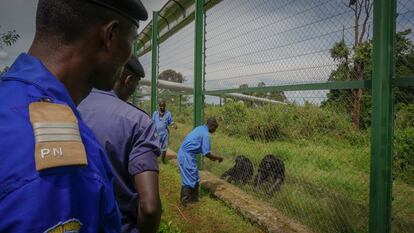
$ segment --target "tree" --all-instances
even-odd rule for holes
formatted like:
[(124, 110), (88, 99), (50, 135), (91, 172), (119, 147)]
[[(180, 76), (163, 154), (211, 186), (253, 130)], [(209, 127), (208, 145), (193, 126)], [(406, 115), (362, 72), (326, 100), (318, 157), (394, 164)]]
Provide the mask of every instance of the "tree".
[[(184, 104), (188, 102), (189, 98), (186, 96), (179, 93), (173, 93), (167, 89), (162, 89), (158, 89), (160, 99), (162, 99), (168, 103), (166, 104), (171, 104), (174, 106), (181, 106), (181, 104)], [(181, 73), (171, 69), (166, 69), (168, 70), (165, 70), (159, 74), (158, 79), (173, 82), (179, 83), (183, 83), (185, 80), (184, 76)]]
[[(360, 44), (350, 56), (350, 48), (347, 47), (343, 41), (336, 43), (331, 50), (331, 55), (334, 60), (339, 61), (339, 63), (336, 70), (332, 71), (329, 80), (332, 81), (345, 81), (349, 80), (350, 70), (349, 60), (355, 60), (363, 68), (359, 74), (364, 81), (372, 78), (372, 41), (368, 40)], [(412, 32), (410, 29), (396, 33), (396, 75), (405, 75), (414, 74), (414, 43), (408, 38)], [(327, 94), (328, 99), (322, 103), (322, 107), (333, 107), (338, 110), (348, 113), (353, 117), (353, 113), (354, 99), (350, 99), (349, 96), (354, 94), (349, 90), (332, 90)], [(359, 128), (366, 128), (370, 127), (371, 119), (371, 106), (372, 96), (370, 91), (366, 91), (362, 93), (359, 103), (362, 107), (359, 113)], [(407, 104), (414, 103), (414, 88), (410, 87), (401, 87), (396, 90), (395, 95), (395, 100), (396, 110), (399, 111)]]
[[(414, 45), (413, 41), (409, 40), (408, 38), (412, 33), (412, 29), (408, 29), (403, 31), (396, 34), (396, 74), (401, 76), (405, 76), (414, 74)], [(399, 104), (408, 103), (414, 104), (414, 88), (410, 87), (401, 87), (396, 90), (395, 94), (395, 98), (397, 109)]]
[(181, 73), (171, 69), (166, 69), (168, 70), (165, 70), (159, 74), (158, 79), (167, 81), (179, 83), (183, 83), (185, 80), (185, 79)]
[[(363, 80), (366, 78), (369, 68), (366, 66), (370, 64), (370, 60), (367, 60), (366, 52), (370, 52), (372, 45), (365, 36), (367, 35), (367, 31), (368, 21), (371, 15), (373, 4), (373, 0), (346, 0), (343, 4), (354, 12), (354, 39), (352, 48), (348, 48), (343, 37), (341, 41), (335, 44), (331, 50), (331, 55), (334, 60), (339, 61), (338, 69), (331, 74), (331, 79), (348, 81), (353, 80)], [(351, 115), (355, 128), (360, 129), (361, 123), (360, 124), (361, 112), (361, 100), (363, 96), (363, 89), (356, 89), (350, 91), (352, 98)]]
[[(345, 41), (344, 34), (341, 41), (334, 44), (330, 51), (332, 58), (339, 63), (337, 69), (332, 72), (329, 79), (331, 81), (341, 81), (364, 80), (369, 79), (371, 76), (372, 65), (371, 58), (372, 44), (367, 37), (366, 39), (368, 21), (372, 12), (373, 2), (372, 0), (346, 0), (343, 4), (354, 12), (354, 37), (352, 49), (348, 47)], [(355, 89), (353, 90), (333, 90), (328, 95), (328, 100), (332, 102), (338, 101), (342, 102), (345, 109), (344, 110), (351, 113), (352, 121), (356, 129), (361, 129), (361, 101), (364, 97), (363, 89)]]
[[(20, 35), (16, 33), (16, 30), (11, 30), (9, 31), (4, 33), (0, 33), (0, 49), (2, 49), (6, 46), (9, 47), (13, 45), (20, 37)], [(0, 76), (7, 72), (9, 68), (7, 65), (3, 70), (0, 70)], [(1, 24), (0, 27), (1, 29)]]
[[(10, 30), (4, 33), (0, 33), (0, 49), (2, 49), (6, 46), (8, 47), (14, 44), (20, 37), (19, 33), (18, 35), (16, 31), (17, 30)], [(1, 29), (1, 25), (0, 27)]]

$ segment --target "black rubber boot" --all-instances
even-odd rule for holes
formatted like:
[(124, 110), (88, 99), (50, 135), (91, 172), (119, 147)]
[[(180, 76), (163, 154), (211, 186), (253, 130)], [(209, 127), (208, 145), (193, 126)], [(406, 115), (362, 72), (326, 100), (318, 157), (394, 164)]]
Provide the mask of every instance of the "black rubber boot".
[(196, 183), (195, 187), (191, 190), (191, 202), (198, 202), (199, 200), (199, 183)]
[(187, 207), (187, 206), (191, 201), (191, 195), (192, 191), (191, 188), (190, 188), (183, 186), (181, 188), (181, 198), (180, 198), (182, 206)]

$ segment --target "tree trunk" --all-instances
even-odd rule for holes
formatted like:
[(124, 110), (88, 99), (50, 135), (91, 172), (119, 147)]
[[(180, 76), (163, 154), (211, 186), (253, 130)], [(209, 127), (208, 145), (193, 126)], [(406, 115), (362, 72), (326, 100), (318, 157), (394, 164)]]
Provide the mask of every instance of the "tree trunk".
[(353, 102), (352, 119), (353, 123), (355, 128), (359, 130), (360, 128), (360, 121), (361, 103), (362, 93), (362, 89), (357, 89), (352, 91), (353, 98)]
[[(360, 113), (361, 109), (360, 109), (362, 93), (362, 89), (357, 89), (352, 91), (353, 95), (353, 101), (352, 118), (354, 125), (355, 128), (359, 130), (360, 128)], [(360, 1), (364, 1), (362, 0), (357, 0), (355, 6), (354, 31), (354, 49), (358, 49), (357, 48), (360, 43), (359, 38), (359, 24), (360, 14), (362, 9), (360, 7)], [(362, 67), (358, 64), (354, 64), (354, 70), (355, 70), (353, 79), (356, 80), (363, 80), (362, 73)]]

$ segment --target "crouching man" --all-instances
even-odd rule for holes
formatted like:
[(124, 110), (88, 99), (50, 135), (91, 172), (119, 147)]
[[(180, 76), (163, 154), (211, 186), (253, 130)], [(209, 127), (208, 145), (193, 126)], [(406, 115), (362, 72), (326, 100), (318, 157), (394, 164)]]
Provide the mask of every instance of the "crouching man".
[(213, 161), (217, 161), (222, 162), (223, 158), (211, 154), (210, 133), (214, 133), (218, 127), (218, 124), (215, 118), (209, 118), (206, 125), (199, 126), (195, 128), (187, 135), (182, 144), (178, 152), (178, 161), (181, 174), (182, 181), (181, 194), (181, 202), (183, 206), (187, 206), (189, 203), (198, 201), (199, 188), (199, 184), (200, 180), (196, 158), (197, 154), (201, 154), (206, 157)]

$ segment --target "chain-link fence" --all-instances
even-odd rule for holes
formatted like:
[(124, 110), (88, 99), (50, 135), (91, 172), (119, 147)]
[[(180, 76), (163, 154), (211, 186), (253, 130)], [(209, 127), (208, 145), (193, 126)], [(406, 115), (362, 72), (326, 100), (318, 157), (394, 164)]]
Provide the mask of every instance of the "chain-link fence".
[[(219, 164), (205, 160), (204, 168), (281, 211), (285, 215), (307, 226), (315, 232), (368, 232), (370, 207), (370, 184), (373, 99), (372, 82), (374, 48), (373, 35), (374, 22), (373, 11), (374, 0), (286, 0), (230, 1), (208, 1), (217, 4), (205, 11), (204, 58), (204, 119), (215, 115), (220, 125), (218, 131), (211, 136), (213, 153), (224, 157), (225, 161)], [(410, 0), (398, 0), (395, 47), (395, 78), (399, 82), (394, 89), (394, 110), (395, 118), (394, 134), (392, 232), (411, 232), (414, 227), (414, 91), (413, 87), (414, 65), (414, 2)], [(193, 128), (193, 96), (187, 94), (194, 84), (194, 26), (191, 22), (159, 45), (159, 98), (167, 100), (167, 104), (181, 128), (173, 133), (172, 148), (177, 150), (184, 136)], [(178, 87), (161, 81), (181, 83)]]
[[(208, 163), (206, 168), (219, 175), (233, 167), (237, 156), (243, 155), (254, 166), (252, 175), (241, 187), (280, 210), (288, 216), (308, 226), (316, 232), (364, 232), (368, 230), (369, 165), (370, 158), (369, 140), (365, 113), (370, 109), (362, 105), (362, 95), (370, 95), (367, 89), (320, 90), (259, 92), (244, 94), (280, 101), (281, 104), (255, 106), (253, 102), (235, 100), (225, 105), (218, 114), (222, 127), (213, 140), (214, 152), (228, 158), (226, 162), (220, 165)], [(206, 22), (206, 90), (291, 85), (339, 81), (367, 80), (369, 71), (363, 68), (368, 61), (357, 61), (354, 54), (369, 42), (372, 32), (372, 2), (365, 1), (366, 6), (359, 17), (355, 15), (355, 8), (360, 7), (344, 1), (280, 1), (265, 0), (261, 1), (224, 1), (207, 13)], [(234, 175), (237, 179), (246, 169), (236, 170)], [(354, 123), (352, 114), (358, 114)], [(369, 50), (365, 56), (370, 57)]]
[(140, 82), (135, 92), (131, 97), (130, 101), (129, 102), (135, 105), (146, 112), (147, 114), (151, 114), (150, 101), (151, 97), (150, 95), (151, 91), (151, 87), (149, 85), (145, 85), (141, 84), (144, 83), (149, 84), (150, 82), (152, 73), (151, 72), (151, 55), (152, 54), (148, 53), (139, 58), (140, 62), (144, 68), (145, 76)]
[[(409, 87), (399, 87), (394, 89), (394, 112), (395, 116), (394, 135), (393, 179), (393, 191), (392, 220), (394, 232), (412, 232), (414, 228), (414, 205), (413, 200), (414, 188), (414, 90), (413, 86)], [(395, 69), (396, 77), (403, 77), (414, 76), (414, 1), (406, 0), (398, 0), (396, 27), (396, 50)]]
[(193, 85), (194, 65), (194, 37), (188, 35), (194, 35), (194, 23), (191, 23), (159, 45), (159, 73), (158, 78), (159, 82), (167, 83), (164, 86), (159, 84), (158, 93), (158, 99), (166, 101), (167, 109), (171, 111), (175, 121), (185, 124), (191, 125), (193, 121), (192, 104), (193, 106), (193, 97), (184, 91), (180, 91), (180, 89), (174, 89), (168, 85), (179, 84), (191, 89)]

